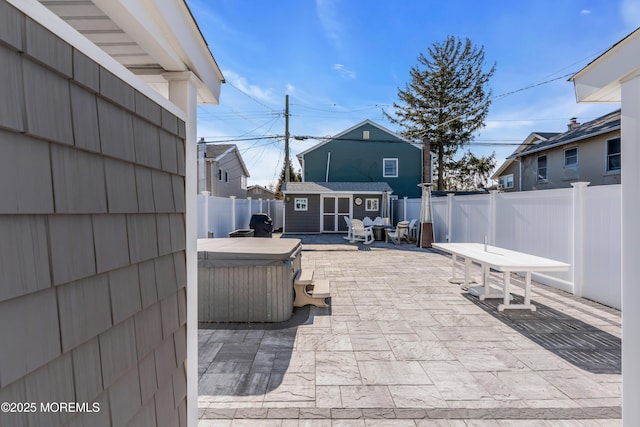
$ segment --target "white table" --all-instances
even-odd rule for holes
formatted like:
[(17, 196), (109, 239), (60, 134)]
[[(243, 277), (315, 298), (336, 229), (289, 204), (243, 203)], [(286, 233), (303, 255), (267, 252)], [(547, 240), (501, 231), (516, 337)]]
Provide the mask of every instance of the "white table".
[[(480, 265), (482, 273), (482, 286), (475, 288), (469, 288), (469, 292), (477, 296), (482, 300), (489, 298), (503, 298), (503, 303), (497, 306), (499, 311), (506, 309), (529, 309), (535, 312), (536, 308), (530, 301), (531, 295), (531, 273), (541, 271), (565, 271), (569, 269), (570, 265), (566, 263), (524, 253), (479, 243), (433, 243), (432, 247), (452, 254), (453, 270), (453, 281), (456, 277), (456, 264), (458, 256), (464, 258), (465, 264), (464, 286), (468, 287), (470, 280), (469, 275), (472, 261)], [(511, 272), (518, 272), (525, 273), (525, 287), (524, 304), (511, 304), (509, 290)], [(498, 271), (503, 273), (503, 292), (499, 293), (490, 288), (488, 277), (491, 269)]]

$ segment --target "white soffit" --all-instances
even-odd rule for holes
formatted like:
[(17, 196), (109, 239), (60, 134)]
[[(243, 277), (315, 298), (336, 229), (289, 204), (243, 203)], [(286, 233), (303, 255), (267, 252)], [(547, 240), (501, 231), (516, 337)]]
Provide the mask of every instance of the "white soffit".
[(159, 2), (148, 0), (37, 0), (114, 59), (138, 76), (163, 96), (168, 98), (168, 81), (161, 75), (165, 73), (191, 71), (204, 83), (198, 90), (198, 102), (217, 104), (219, 100), (220, 86), (224, 79), (184, 0), (166, 0)]
[(574, 82), (577, 102), (604, 102), (619, 103), (621, 99), (621, 82), (640, 70), (640, 34), (640, 29), (638, 29), (616, 44), (569, 79)]

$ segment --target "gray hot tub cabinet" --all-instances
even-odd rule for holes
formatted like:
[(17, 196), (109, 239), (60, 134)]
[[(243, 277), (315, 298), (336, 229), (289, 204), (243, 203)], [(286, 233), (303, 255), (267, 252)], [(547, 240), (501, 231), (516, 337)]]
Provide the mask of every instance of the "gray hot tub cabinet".
[(278, 322), (287, 320), (292, 316), (294, 295), (293, 282), (301, 267), (301, 243), (299, 239), (268, 239), (251, 237), (242, 239), (232, 238), (198, 239), (198, 319), (202, 322)]

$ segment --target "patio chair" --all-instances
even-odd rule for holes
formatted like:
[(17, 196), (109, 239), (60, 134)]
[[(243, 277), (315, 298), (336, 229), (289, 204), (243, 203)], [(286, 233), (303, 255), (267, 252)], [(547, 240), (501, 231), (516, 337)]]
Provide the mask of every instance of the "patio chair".
[(353, 239), (353, 235), (352, 224), (351, 220), (348, 216), (344, 216), (344, 219), (347, 225), (348, 229), (348, 233), (346, 237), (343, 238), (347, 240), (351, 240)]
[(365, 244), (371, 244), (374, 240), (373, 232), (371, 226), (365, 226), (362, 220), (353, 219), (351, 220), (352, 226), (352, 237), (351, 242), (361, 241)]
[(362, 221), (365, 227), (369, 227), (375, 224), (373, 222), (370, 217), (366, 216)]
[(374, 219), (373, 224), (373, 225), (377, 225), (380, 226), (384, 225), (384, 223), (383, 219), (379, 216), (378, 216)]
[(409, 237), (413, 242), (417, 241), (417, 219), (412, 219), (409, 224)]
[(409, 236), (408, 237), (409, 231), (409, 221), (401, 221), (397, 223), (395, 230), (387, 230), (387, 235), (386, 233), (387, 241), (390, 240), (395, 244), (401, 244), (402, 239), (403, 239), (410, 243)]

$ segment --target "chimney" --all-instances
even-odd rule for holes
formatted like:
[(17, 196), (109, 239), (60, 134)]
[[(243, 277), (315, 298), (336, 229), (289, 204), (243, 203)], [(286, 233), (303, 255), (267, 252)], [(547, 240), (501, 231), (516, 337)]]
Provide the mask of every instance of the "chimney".
[(569, 131), (574, 129), (580, 126), (580, 123), (578, 122), (576, 117), (574, 117), (570, 119), (570, 123), (567, 125)]
[(427, 137), (423, 137), (422, 142), (422, 183), (432, 183), (431, 174), (431, 164), (430, 145), (430, 141)]

